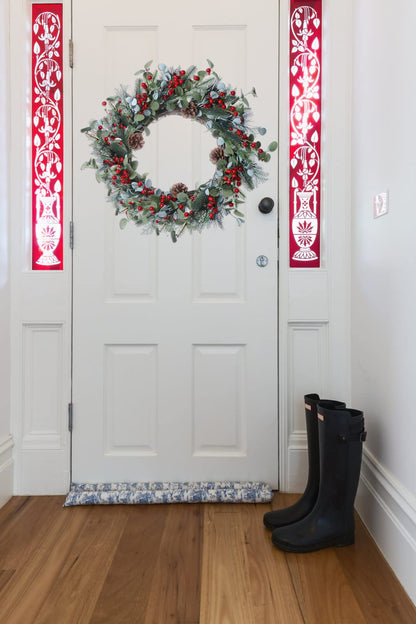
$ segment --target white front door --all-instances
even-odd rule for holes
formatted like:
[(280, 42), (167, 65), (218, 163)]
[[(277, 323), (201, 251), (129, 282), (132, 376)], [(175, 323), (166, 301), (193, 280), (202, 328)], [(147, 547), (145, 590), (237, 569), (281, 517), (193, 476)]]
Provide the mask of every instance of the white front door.
[[(89, 158), (89, 144), (80, 129), (102, 114), (101, 102), (121, 85), (134, 85), (134, 73), (151, 59), (157, 64), (206, 67), (208, 57), (225, 82), (249, 92), (254, 85), (259, 96), (251, 101), (256, 124), (267, 127), (270, 142), (277, 137), (278, 103), (278, 2), (265, 0), (259, 5), (250, 0), (201, 3), (182, 0), (178, 3), (98, 0), (73, 0), (73, 36), (75, 48), (73, 79), (74, 182), (73, 349), (73, 482), (233, 479), (265, 480), (277, 486), (277, 211), (263, 216), (257, 206), (264, 195), (277, 199), (277, 156), (266, 165), (269, 180), (247, 195), (245, 224), (239, 228), (232, 217), (226, 218), (225, 228), (183, 235), (175, 245), (168, 236), (143, 235), (132, 225), (121, 231), (103, 185), (96, 183), (93, 171), (81, 171), (81, 164)], [(139, 165), (161, 189), (180, 181), (190, 186), (213, 175), (208, 156), (215, 139), (198, 124), (176, 117), (153, 123)], [(266, 268), (255, 263), (260, 254), (269, 258)]]

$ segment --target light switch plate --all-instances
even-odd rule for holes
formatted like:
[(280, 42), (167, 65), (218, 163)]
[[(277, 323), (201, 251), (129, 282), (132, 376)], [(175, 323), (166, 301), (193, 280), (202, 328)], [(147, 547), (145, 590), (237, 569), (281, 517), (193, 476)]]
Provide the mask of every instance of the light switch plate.
[(379, 194), (378, 194), (373, 197), (373, 215), (375, 219), (383, 215), (388, 213), (389, 207), (389, 199), (388, 192), (384, 192)]

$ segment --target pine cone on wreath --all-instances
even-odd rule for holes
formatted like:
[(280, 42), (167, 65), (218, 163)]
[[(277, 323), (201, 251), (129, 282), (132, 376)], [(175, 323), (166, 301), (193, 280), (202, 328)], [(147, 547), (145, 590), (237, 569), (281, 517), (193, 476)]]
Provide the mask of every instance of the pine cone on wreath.
[(142, 134), (138, 132), (133, 132), (128, 138), (128, 144), (130, 148), (134, 150), (143, 148), (144, 143), (144, 138)]
[(190, 102), (188, 106), (185, 108), (181, 109), (181, 114), (186, 118), (191, 118), (195, 117), (198, 113), (198, 109), (197, 105), (193, 102)]
[(217, 147), (210, 152), (210, 159), (213, 164), (215, 164), (220, 160), (224, 158), (225, 154), (223, 148), (219, 147)]
[(179, 193), (187, 193), (188, 189), (188, 187), (183, 183), (180, 182), (175, 184), (171, 187), (171, 193), (174, 198), (176, 198)]

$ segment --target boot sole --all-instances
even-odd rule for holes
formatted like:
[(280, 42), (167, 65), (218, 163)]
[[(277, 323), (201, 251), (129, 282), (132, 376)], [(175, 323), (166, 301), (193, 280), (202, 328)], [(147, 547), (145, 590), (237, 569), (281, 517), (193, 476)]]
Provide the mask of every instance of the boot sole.
[(329, 547), (341, 547), (353, 545), (355, 541), (354, 536), (336, 537), (338, 538), (328, 539), (316, 544), (305, 546), (300, 546), (283, 543), (280, 543), (278, 539), (273, 539), (272, 535), (272, 543), (281, 550), (286, 552), (301, 553), (313, 552), (319, 550)]
[(276, 529), (282, 528), (288, 526), (289, 526), (303, 519), (306, 516), (301, 516), (301, 517), (289, 522), (283, 522), (280, 524), (272, 524), (265, 521), (263, 521), (264, 525), (268, 530), (273, 531)]

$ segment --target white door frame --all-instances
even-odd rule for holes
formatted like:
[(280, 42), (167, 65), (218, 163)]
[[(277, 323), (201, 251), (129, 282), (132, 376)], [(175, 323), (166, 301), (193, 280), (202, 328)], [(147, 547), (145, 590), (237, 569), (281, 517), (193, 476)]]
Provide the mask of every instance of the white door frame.
[[(279, 275), (279, 457), (280, 490), (299, 491), (305, 482), (307, 454), (302, 400), (304, 392), (316, 392), (348, 401), (350, 393), (349, 251), (350, 247), (350, 121), (351, 63), (349, 43), (351, 39), (352, 5), (329, 0), (323, 1), (323, 83), (322, 186), (323, 190), (322, 221), (322, 269), (288, 269), (288, 239), (289, 223), (288, 194), (288, 44), (289, 0), (280, 0), (279, 175), (280, 266)], [(67, 405), (70, 401), (71, 258), (67, 246), (64, 259), (66, 268), (62, 273), (31, 273), (30, 268), (30, 154), (27, 144), (28, 89), (30, 74), (29, 20), (31, 0), (8, 0), (10, 13), (10, 74), (7, 87), (10, 95), (10, 126), (13, 130), (11, 143), (10, 182), (12, 197), (10, 204), (11, 292), (10, 296), (11, 326), (11, 428), (15, 445), (14, 464), (14, 494), (54, 494), (66, 492), (69, 484), (70, 437), (67, 428)], [(45, 381), (41, 362), (44, 344), (49, 345), (49, 356), (55, 353), (56, 361), (48, 364), (56, 405), (45, 420), (40, 410), (33, 409), (33, 389)], [(63, 0), (66, 30), (64, 34), (65, 126), (66, 137), (71, 136), (70, 104), (71, 100), (67, 42), (69, 37), (70, 0)], [(68, 228), (71, 184), (69, 176), (71, 149), (67, 138), (65, 148), (66, 175), (65, 222)], [(25, 189), (15, 197), (15, 188)]]

